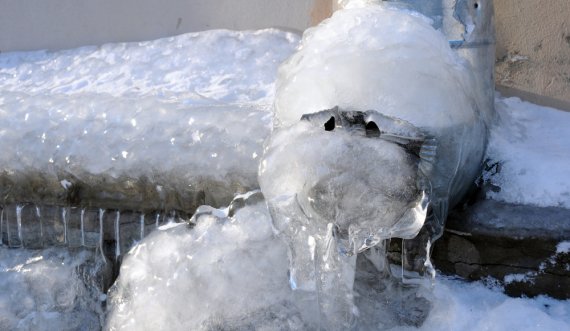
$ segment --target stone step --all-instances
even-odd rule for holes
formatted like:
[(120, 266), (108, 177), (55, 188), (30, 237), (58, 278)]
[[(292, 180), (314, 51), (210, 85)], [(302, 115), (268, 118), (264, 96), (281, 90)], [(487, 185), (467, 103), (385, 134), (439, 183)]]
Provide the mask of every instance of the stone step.
[(445, 273), (455, 274), (470, 280), (476, 280), (492, 277), (500, 281), (507, 294), (514, 296), (533, 296), (544, 294), (560, 299), (570, 299), (570, 251), (566, 246), (570, 245), (570, 210), (564, 208), (509, 204), (492, 200), (482, 200), (462, 210), (456, 210), (450, 213), (444, 235), (435, 243), (432, 259), (437, 268)]

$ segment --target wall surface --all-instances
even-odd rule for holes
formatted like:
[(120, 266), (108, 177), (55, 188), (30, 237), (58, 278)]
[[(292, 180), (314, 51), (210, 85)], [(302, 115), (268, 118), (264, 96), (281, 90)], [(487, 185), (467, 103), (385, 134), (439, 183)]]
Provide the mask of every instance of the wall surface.
[(495, 0), (496, 39), (497, 43), (496, 83), (498, 90), (507, 95), (518, 95), (533, 102), (570, 110), (570, 0)]
[(223, 28), (240, 30), (276, 27), (301, 31), (330, 14), (331, 0), (143, 0), (0, 0), (0, 52), (45, 49), (61, 49), (87, 45), (96, 45), (110, 42), (147, 40), (194, 31)]

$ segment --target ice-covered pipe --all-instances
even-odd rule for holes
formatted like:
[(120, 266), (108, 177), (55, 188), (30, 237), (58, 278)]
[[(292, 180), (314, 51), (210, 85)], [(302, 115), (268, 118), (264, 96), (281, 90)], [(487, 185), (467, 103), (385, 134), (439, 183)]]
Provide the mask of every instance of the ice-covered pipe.
[[(459, 55), (470, 63), (475, 74), (483, 107), (482, 111), (489, 122), (494, 117), (494, 93), (495, 89), (494, 80), (495, 46), (494, 7), (492, 0), (381, 0), (392, 4), (396, 6), (416, 11), (432, 19), (434, 28), (440, 30), (448, 39), (451, 47), (456, 50)], [(338, 0), (338, 8), (342, 8), (356, 2), (374, 2), (370, 0)]]

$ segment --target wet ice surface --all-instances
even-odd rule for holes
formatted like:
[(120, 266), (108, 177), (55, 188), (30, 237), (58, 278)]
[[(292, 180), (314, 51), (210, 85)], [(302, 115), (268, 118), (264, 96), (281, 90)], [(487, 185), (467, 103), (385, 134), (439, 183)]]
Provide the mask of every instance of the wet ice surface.
[[(420, 275), (434, 273), (427, 253), (432, 242), (441, 235), (448, 209), (454, 206), (480, 174), (487, 135), (483, 104), (477, 91), (473, 70), (449, 45), (447, 38), (433, 27), (427, 17), (385, 5), (363, 3), (337, 12), (329, 19), (304, 33), (300, 48), (280, 67), (276, 85), (274, 129), (266, 146), (259, 173), (259, 184), (268, 204), (276, 228), (290, 246), (292, 287), (312, 294), (320, 309), (320, 326), (326, 330), (348, 329), (358, 316), (353, 307), (353, 289), (356, 254), (394, 238), (406, 239), (407, 252), (403, 258), (406, 275), (419, 282)], [(378, 263), (385, 265), (385, 252), (379, 252)], [(425, 302), (415, 310), (430, 310)], [(426, 219), (428, 201), (433, 213)], [(394, 296), (400, 295), (399, 289), (393, 289)], [(419, 317), (414, 323), (422, 324)]]
[(97, 270), (97, 257), (94, 252), (82, 251), (70, 251), (65, 248), (55, 248), (37, 251), (17, 250), (0, 247), (0, 330), (99, 330), (101, 326), (102, 310), (101, 299), (103, 295), (98, 289), (90, 284), (91, 271)]
[(570, 208), (570, 136), (568, 129), (570, 122), (570, 113), (535, 105), (516, 98), (498, 98), (496, 104), (498, 119), (496, 126), (492, 127), (487, 156), (492, 162), (501, 162), (501, 171), (496, 175), (490, 177), (491, 182), (501, 188), (500, 192), (490, 192), (489, 196), (493, 199), (506, 202), (544, 206), (557, 206)]
[[(158, 326), (172, 330), (245, 330), (249, 329), (270, 330), (305, 330), (313, 327), (314, 312), (301, 297), (296, 297), (287, 285), (287, 247), (272, 231), (271, 221), (264, 203), (258, 203), (241, 208), (233, 217), (227, 218), (227, 210), (214, 210), (212, 215), (201, 216), (194, 230), (184, 225), (157, 231), (149, 236), (126, 256), (116, 288), (110, 292), (111, 308), (107, 326), (114, 330), (154, 330)], [(467, 283), (461, 280), (437, 276), (431, 297), (432, 311), (419, 330), (560, 330), (570, 328), (570, 300), (562, 301), (541, 297), (533, 299), (508, 297), (500, 292), (500, 288), (486, 285), (481, 282)], [(380, 282), (357, 281), (357, 303), (368, 303), (365, 297), (380, 299), (373, 304), (382, 309), (374, 310), (361, 306), (359, 319), (366, 322), (364, 330), (418, 330), (417, 328), (397, 325), (397, 308), (381, 303), (395, 299), (386, 296)], [(357, 279), (366, 280), (369, 276), (363, 268), (358, 270)]]

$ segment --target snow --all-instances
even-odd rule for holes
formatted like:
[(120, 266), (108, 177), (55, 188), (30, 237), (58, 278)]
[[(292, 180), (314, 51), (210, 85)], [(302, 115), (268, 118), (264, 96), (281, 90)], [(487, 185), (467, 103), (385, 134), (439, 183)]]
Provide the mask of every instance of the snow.
[(566, 254), (570, 253), (570, 241), (564, 241), (559, 243), (558, 243), (556, 251), (557, 254), (562, 254), (566, 253)]
[(299, 37), (295, 34), (272, 29), (254, 31), (237, 31), (217, 30), (185, 34), (173, 37), (137, 43), (118, 43), (52, 52), (45, 51), (0, 53), (0, 83), (3, 92), (18, 92), (30, 95), (43, 94), (104, 94), (114, 96), (134, 97), (151, 96), (158, 101), (177, 101), (185, 104), (242, 103), (258, 102), (268, 104), (273, 101), (273, 87), (276, 67), (286, 58), (297, 44)]
[(433, 310), (424, 324), (419, 330), (461, 330), (470, 331), (483, 330), (504, 331), (515, 330), (565, 330), (570, 328), (570, 300), (562, 301), (542, 296), (533, 299), (525, 298), (511, 298), (502, 293), (500, 288), (490, 288), (481, 282), (466, 283), (462, 280), (438, 276), (436, 280), (434, 290)]
[(500, 187), (500, 192), (490, 192), (489, 197), (496, 200), (520, 204), (527, 204), (541, 206), (554, 206), (570, 208), (570, 134), (568, 128), (570, 124), (570, 113), (529, 103), (516, 98), (504, 98), (498, 97), (496, 101), (496, 109), (499, 117), (496, 125), (491, 128), (491, 132), (487, 155), (491, 162), (501, 162), (501, 171), (490, 178), (492, 183)]

